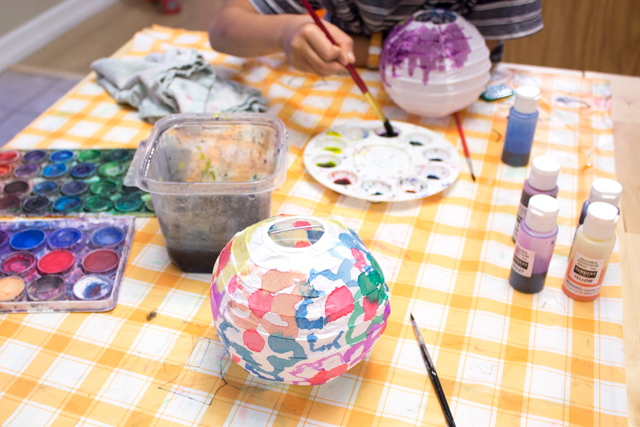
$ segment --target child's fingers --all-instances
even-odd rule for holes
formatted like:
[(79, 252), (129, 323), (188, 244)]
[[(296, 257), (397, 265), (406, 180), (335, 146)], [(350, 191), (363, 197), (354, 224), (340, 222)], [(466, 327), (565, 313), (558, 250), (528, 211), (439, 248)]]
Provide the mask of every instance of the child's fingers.
[[(344, 73), (345, 67), (335, 60), (327, 61), (322, 57), (309, 45), (309, 49), (304, 52), (304, 58), (311, 67), (313, 72), (321, 76), (327, 76)], [(338, 47), (332, 46), (338, 50), (338, 57), (341, 51)]]
[(306, 40), (318, 57), (327, 62), (338, 61), (338, 62), (342, 59), (343, 55), (342, 49), (338, 46), (334, 46), (318, 26), (309, 24), (304, 28), (304, 36)]
[(355, 62), (355, 56), (353, 52), (353, 39), (337, 27), (329, 23), (326, 27), (336, 42), (340, 47), (342, 51), (341, 57), (339, 60), (340, 63), (345, 66), (349, 64)]

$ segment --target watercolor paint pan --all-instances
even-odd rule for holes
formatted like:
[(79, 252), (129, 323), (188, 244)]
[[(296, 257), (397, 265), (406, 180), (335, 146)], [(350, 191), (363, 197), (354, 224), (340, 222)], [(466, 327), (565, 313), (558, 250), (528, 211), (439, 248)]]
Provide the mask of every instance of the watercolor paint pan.
[(115, 307), (134, 232), (135, 216), (110, 216), (101, 217), (85, 216), (80, 218), (10, 221), (0, 221), (0, 312), (62, 312), (83, 311), (87, 312), (108, 311)]
[(39, 150), (0, 150), (0, 216), (76, 216), (82, 213), (89, 215), (93, 214), (151, 216), (155, 215), (151, 195), (135, 187), (124, 186), (123, 182), (135, 153), (134, 149)]
[(321, 184), (341, 194), (374, 202), (394, 202), (420, 199), (444, 191), (458, 178), (460, 171), (460, 156), (456, 148), (441, 135), (423, 127), (404, 122), (394, 121), (393, 126), (398, 135), (387, 138), (385, 129), (381, 127), (379, 121), (359, 121), (334, 128), (313, 137), (305, 147), (303, 160), (307, 170)]

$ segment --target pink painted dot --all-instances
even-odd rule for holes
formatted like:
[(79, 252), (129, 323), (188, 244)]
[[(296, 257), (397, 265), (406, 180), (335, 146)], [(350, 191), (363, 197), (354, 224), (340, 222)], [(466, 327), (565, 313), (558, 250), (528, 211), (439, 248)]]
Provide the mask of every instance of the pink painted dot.
[(308, 247), (312, 245), (309, 242), (305, 241), (299, 241), (295, 243), (295, 247), (298, 248)]
[(357, 268), (361, 271), (367, 264), (366, 258), (365, 257), (363, 253), (359, 250), (355, 248), (351, 248), (351, 251), (352, 255), (356, 261), (355, 266)]
[(295, 221), (293, 225), (294, 228), (311, 227), (311, 225), (309, 222), (305, 221)]
[(363, 301), (363, 307), (365, 314), (365, 321), (368, 321), (374, 318), (376, 314), (379, 305), (378, 305), (377, 301), (373, 300), (375, 301), (370, 302), (368, 297), (367, 299), (366, 296)]
[(353, 296), (346, 286), (342, 286), (332, 291), (325, 304), (325, 315), (327, 319), (327, 322), (332, 322), (350, 313), (354, 310), (354, 301)]
[(251, 294), (248, 301), (249, 307), (254, 314), (259, 317), (263, 316), (271, 310), (271, 306), (273, 299), (273, 297), (269, 291), (263, 289), (259, 289)]
[(319, 372), (313, 377), (308, 380), (311, 385), (318, 385), (323, 384), (330, 380), (339, 376), (346, 372), (348, 368), (348, 364), (343, 364), (329, 370), (323, 370)]
[(265, 343), (264, 339), (260, 335), (256, 330), (246, 330), (243, 335), (243, 341), (246, 347), (253, 351), (261, 352), (264, 347)]
[(229, 287), (229, 293), (231, 294), (235, 293), (235, 292), (237, 288), (237, 276), (234, 275), (231, 279), (230, 278), (228, 289)]

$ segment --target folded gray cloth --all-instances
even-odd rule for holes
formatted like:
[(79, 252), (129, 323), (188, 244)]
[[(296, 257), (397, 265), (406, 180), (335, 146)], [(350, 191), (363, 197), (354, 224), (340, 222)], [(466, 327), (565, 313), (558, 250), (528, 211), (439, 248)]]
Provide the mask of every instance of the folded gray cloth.
[(218, 75), (213, 67), (194, 49), (176, 49), (167, 50), (163, 53), (152, 53), (143, 58), (129, 58), (119, 59), (105, 58), (94, 61), (91, 67), (97, 74), (97, 82), (105, 88), (118, 103), (125, 103), (137, 108), (141, 117), (152, 123), (165, 116), (176, 113), (228, 112), (245, 111), (262, 112), (266, 111), (268, 102), (257, 89), (243, 86)]

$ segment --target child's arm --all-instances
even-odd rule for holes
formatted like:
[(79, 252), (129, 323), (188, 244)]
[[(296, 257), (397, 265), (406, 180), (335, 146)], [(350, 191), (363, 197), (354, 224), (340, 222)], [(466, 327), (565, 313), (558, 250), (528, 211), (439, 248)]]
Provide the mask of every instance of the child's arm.
[(323, 22), (340, 47), (334, 46), (308, 15), (260, 15), (247, 0), (235, 0), (221, 12), (212, 23), (209, 30), (210, 44), (217, 51), (243, 57), (250, 57), (270, 54), (284, 51), (291, 65), (301, 71), (311, 72), (323, 76), (344, 73), (346, 64), (355, 62), (353, 47), (353, 39), (337, 27), (328, 22)]

